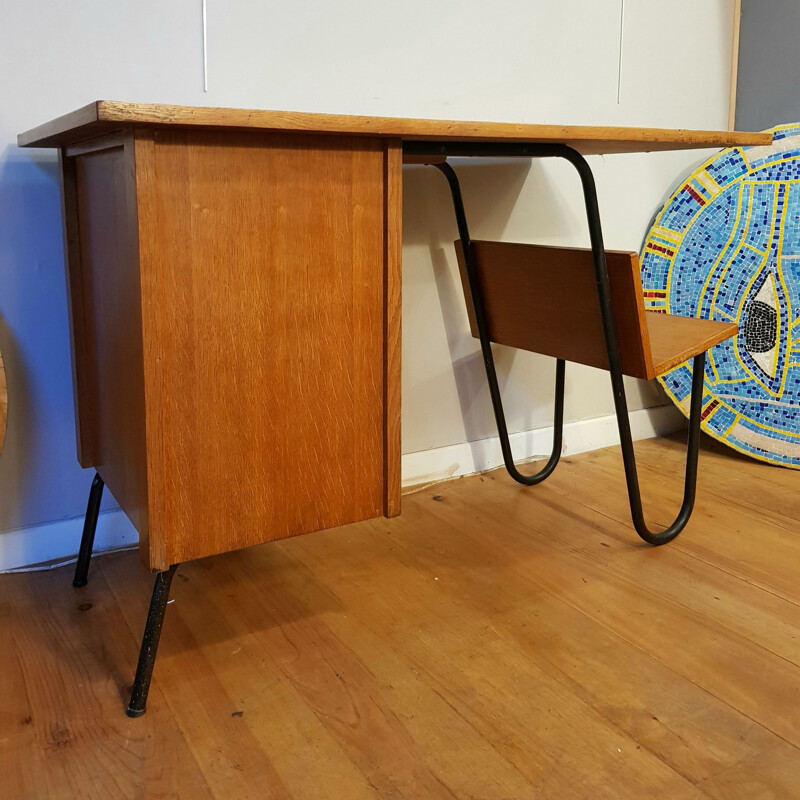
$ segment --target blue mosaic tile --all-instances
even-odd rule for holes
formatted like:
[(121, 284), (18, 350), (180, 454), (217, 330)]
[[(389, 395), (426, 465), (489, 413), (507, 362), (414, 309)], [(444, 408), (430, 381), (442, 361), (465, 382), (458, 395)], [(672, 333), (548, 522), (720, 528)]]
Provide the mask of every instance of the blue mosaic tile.
[[(657, 216), (643, 246), (641, 261), (645, 307), (677, 315), (738, 322), (739, 335), (711, 349), (705, 368), (702, 429), (737, 450), (768, 462), (800, 469), (800, 124), (775, 127), (772, 146), (735, 148), (722, 151), (698, 168), (674, 193)], [(688, 413), (692, 376), (689, 362), (658, 378), (665, 390), (683, 412)]]

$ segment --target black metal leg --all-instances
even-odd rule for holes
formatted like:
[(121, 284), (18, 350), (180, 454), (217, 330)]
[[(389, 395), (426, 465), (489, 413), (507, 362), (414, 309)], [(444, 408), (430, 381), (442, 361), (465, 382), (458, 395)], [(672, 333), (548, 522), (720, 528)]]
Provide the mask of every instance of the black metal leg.
[[(592, 172), (585, 158), (574, 149), (562, 144), (484, 143), (451, 143), (416, 141), (404, 143), (404, 153), (416, 155), (508, 157), (558, 157), (566, 159), (575, 167), (581, 179), (592, 248), (597, 288), (607, 350), (608, 362), (632, 518), (637, 533), (645, 541), (654, 545), (662, 545), (672, 540), (683, 530), (692, 512), (695, 496), (705, 356), (704, 352), (694, 359), (688, 446), (683, 500), (678, 514), (674, 521), (662, 531), (654, 533), (648, 529), (644, 518), (626, 400), (617, 333), (614, 322), (612, 301), (595, 184)], [(451, 167), (445, 163), (433, 163), (447, 177), (453, 197), (475, 315), (506, 467), (515, 479), (528, 484), (538, 483), (551, 473), (558, 460), (555, 444), (550, 460), (539, 474), (528, 477), (517, 473), (511, 457), (507, 433), (480, 293), (472, 263), (471, 245), (457, 179)], [(556, 403), (556, 438), (560, 452), (563, 394), (563, 371), (557, 374)]]
[(72, 586), (79, 588), (87, 584), (89, 566), (91, 558), (99, 512), (104, 486), (104, 482), (99, 475), (95, 473), (90, 492), (77, 562)]
[(565, 362), (558, 358), (556, 368), (554, 425), (553, 444), (549, 460), (540, 471), (532, 475), (525, 475), (517, 469), (512, 453), (493, 356), (480, 289), (477, 278), (469, 233), (459, 183), (455, 172), (447, 162), (434, 165), (443, 173), (450, 187), (471, 295), (466, 301), (472, 303), (475, 315), (490, 394), (505, 466), (512, 478), (525, 485), (535, 485), (546, 479), (554, 470), (559, 460), (562, 447), (565, 370)]
[(129, 717), (141, 717), (145, 712), (147, 699), (156, 657), (172, 580), (178, 564), (156, 575), (154, 587), (142, 641), (138, 663), (130, 700), (126, 712)]
[(650, 531), (644, 519), (634, 450), (628, 414), (617, 334), (614, 322), (612, 302), (596, 190), (590, 167), (582, 155), (566, 147), (563, 156), (573, 164), (581, 178), (592, 247), (596, 279), (606, 342), (613, 397), (617, 419), (632, 520), (638, 535), (649, 544), (662, 545), (672, 541), (683, 529), (691, 516), (695, 497), (701, 409), (703, 389), (705, 352), (694, 358), (688, 445), (683, 500), (678, 514), (674, 521), (663, 530), (656, 533)]

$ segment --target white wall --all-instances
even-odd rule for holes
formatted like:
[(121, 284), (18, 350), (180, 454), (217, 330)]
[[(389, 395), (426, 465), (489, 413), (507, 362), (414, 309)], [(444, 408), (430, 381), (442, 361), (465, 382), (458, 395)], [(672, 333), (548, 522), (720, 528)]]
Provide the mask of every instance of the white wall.
[[(0, 37), (0, 344), (6, 361), (10, 396), (9, 429), (0, 463), (0, 532), (75, 517), (83, 512), (91, 476), (76, 464), (56, 153), (16, 149), (15, 134), (94, 99), (105, 99), (426, 117), (703, 128), (726, 127), (732, 15), (731, 0), (627, 0), (619, 104), (617, 98), (620, 0), (457, 0), (386, 2), (379, 0), (208, 1), (209, 92), (203, 93), (200, 0), (76, 1), (66, 4), (32, 1), (4, 5)], [(403, 448), (408, 454), (494, 435), (476, 344), (469, 335), (451, 245), (456, 233), (443, 180), (433, 169), (410, 167), (405, 179)], [(563, 164), (496, 162), (459, 166), (474, 236), (569, 244), (588, 244), (577, 180)], [(593, 158), (608, 247), (638, 249), (649, 221), (668, 189), (706, 154), (691, 152)], [(497, 356), (512, 431), (529, 430), (550, 424), (552, 365), (541, 357), (504, 350)], [(568, 370), (567, 420), (586, 419), (612, 413), (607, 375), (574, 366)], [(631, 382), (630, 406), (636, 408), (663, 403), (654, 387)], [(30, 562), (58, 555), (60, 546), (30, 532)], [(25, 536), (8, 533), (16, 548)], [(5, 537), (0, 533), (0, 569)]]

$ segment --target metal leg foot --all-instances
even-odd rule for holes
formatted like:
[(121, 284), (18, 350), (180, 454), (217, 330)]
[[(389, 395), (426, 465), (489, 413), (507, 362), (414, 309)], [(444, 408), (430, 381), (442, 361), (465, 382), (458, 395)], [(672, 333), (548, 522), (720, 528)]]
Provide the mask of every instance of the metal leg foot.
[(80, 546), (73, 582), (73, 587), (80, 588), (87, 584), (89, 566), (91, 558), (99, 512), (104, 486), (104, 480), (96, 473), (91, 487)]
[(154, 587), (142, 641), (136, 673), (132, 689), (130, 701), (126, 710), (127, 715), (134, 718), (142, 716), (146, 709), (146, 703), (151, 681), (172, 580), (178, 565), (176, 563), (167, 570), (156, 575)]
[(685, 527), (692, 513), (696, 492), (700, 435), (700, 423), (704, 385), (705, 353), (701, 353), (693, 359), (693, 372), (683, 499), (679, 512), (673, 522), (662, 530), (655, 533), (648, 528), (644, 518), (631, 436), (627, 417), (625, 421), (626, 432), (623, 437), (621, 421), (620, 426), (623, 457), (633, 523), (638, 534), (646, 543), (657, 546), (665, 544), (673, 540)]

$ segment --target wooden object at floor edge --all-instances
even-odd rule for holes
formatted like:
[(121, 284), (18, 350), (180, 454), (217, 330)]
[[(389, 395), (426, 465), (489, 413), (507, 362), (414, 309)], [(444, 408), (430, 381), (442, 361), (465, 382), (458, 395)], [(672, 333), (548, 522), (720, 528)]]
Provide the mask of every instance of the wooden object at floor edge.
[(2, 452), (7, 428), (8, 400), (6, 376), (2, 354), (0, 352), (0, 455)]
[(61, 159), (80, 464), (95, 468), (139, 532), (142, 561), (151, 569), (354, 521), (400, 513), (400, 331), (401, 143), (395, 139), (289, 133), (136, 127), (61, 147)]

